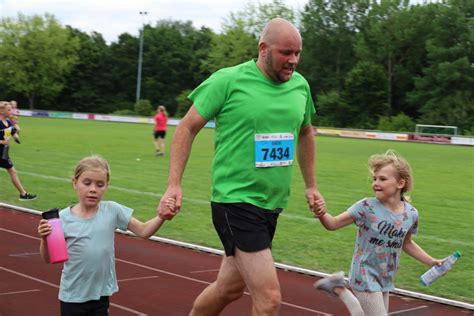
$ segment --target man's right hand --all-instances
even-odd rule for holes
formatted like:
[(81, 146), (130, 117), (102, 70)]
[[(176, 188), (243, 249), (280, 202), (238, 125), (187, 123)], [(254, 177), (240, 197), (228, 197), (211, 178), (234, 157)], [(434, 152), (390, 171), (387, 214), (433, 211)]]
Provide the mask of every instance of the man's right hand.
[[(157, 208), (157, 215), (166, 220), (172, 220), (177, 214), (180, 211), (182, 198), (182, 194), (181, 187), (169, 187), (165, 193), (162, 197)], [(173, 207), (169, 202), (170, 200), (174, 200), (175, 202)]]

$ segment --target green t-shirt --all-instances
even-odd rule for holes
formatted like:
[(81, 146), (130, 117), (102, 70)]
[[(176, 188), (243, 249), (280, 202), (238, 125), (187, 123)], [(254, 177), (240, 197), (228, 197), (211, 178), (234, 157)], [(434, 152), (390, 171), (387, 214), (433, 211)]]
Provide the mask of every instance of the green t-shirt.
[[(245, 63), (217, 71), (193, 91), (189, 96), (200, 115), (206, 120), (215, 119), (215, 153), (212, 171), (213, 188), (211, 200), (215, 202), (230, 203), (246, 202), (268, 210), (287, 207), (292, 173), (292, 163), (300, 129), (309, 124), (314, 113), (314, 107), (308, 83), (297, 71), (288, 82), (278, 84), (270, 80), (258, 69), (253, 59)], [(264, 149), (258, 148), (256, 134), (285, 139), (275, 143), (264, 143)], [(284, 160), (280, 166), (269, 166), (271, 163), (257, 165), (264, 157), (268, 159), (273, 158), (278, 162)]]

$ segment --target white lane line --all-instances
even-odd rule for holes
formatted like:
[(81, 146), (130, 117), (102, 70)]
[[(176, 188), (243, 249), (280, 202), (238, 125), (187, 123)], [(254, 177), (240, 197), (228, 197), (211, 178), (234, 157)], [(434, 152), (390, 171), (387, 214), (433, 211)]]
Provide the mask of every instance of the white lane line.
[(140, 280), (150, 279), (154, 278), (158, 278), (158, 276), (148, 276), (146, 277), (140, 277), (124, 279), (118, 280), (118, 282), (124, 282)]
[[(116, 262), (117, 261), (135, 266), (149, 270), (165, 274), (179, 278), (199, 283), (208, 285), (212, 283), (210, 282), (209, 282), (193, 278), (192, 278), (179, 274), (163, 270), (148, 266), (125, 260), (116, 258)], [(315, 313), (322, 315), (332, 315), (327, 313), (316, 310), (311, 309), (301, 306), (285, 302), (281, 302), (282, 305), (285, 305), (299, 309)], [(247, 292), (244, 292), (244, 294), (249, 295), (251, 295)]]
[(426, 308), (429, 306), (423, 305), (421, 306), (416, 307), (408, 309), (407, 309), (391, 312), (388, 313), (388, 315), (392, 315), (401, 314), (406, 312), (410, 312), (415, 310), (424, 309), (422, 308)]
[[(0, 269), (25, 278), (53, 287), (58, 289), (59, 287), (58, 285), (39, 279), (13, 270), (0, 266)], [(109, 304), (120, 309), (133, 313), (133, 314), (143, 316), (147, 314), (125, 307), (126, 306), (124, 306), (113, 303)]]
[(39, 255), (39, 252), (28, 252), (30, 253), (26, 252), (28, 253), (21, 253), (9, 254), (9, 256), (14, 257), (26, 257), (35, 256)]
[(40, 238), (25, 234), (10, 230), (2, 228), (0, 228), (0, 231), (3, 231), (14, 234), (24, 237), (25, 237), (36, 240), (40, 240)]
[(34, 292), (38, 292), (42, 290), (39, 289), (31, 289), (33, 290), (28, 290), (20, 291), (10, 292), (0, 293), (0, 296), (9, 295), (20, 294)]
[(2, 266), (0, 266), (0, 269), (10, 273), (18, 275), (28, 279), (33, 280), (40, 283), (56, 288), (59, 288), (59, 286), (55, 284), (39, 279), (22, 273), (12, 270), (9, 269)]
[(199, 270), (189, 272), (191, 273), (200, 273), (213, 272), (217, 272), (220, 270), (218, 269), (210, 269), (208, 270)]

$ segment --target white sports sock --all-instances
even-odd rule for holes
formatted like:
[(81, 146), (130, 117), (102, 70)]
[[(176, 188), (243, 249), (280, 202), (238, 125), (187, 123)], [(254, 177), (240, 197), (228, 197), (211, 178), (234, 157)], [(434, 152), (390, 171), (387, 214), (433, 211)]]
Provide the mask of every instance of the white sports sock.
[(343, 302), (349, 311), (352, 316), (365, 316), (365, 314), (357, 298), (353, 295), (351, 291), (347, 289), (344, 289), (339, 295), (339, 297)]

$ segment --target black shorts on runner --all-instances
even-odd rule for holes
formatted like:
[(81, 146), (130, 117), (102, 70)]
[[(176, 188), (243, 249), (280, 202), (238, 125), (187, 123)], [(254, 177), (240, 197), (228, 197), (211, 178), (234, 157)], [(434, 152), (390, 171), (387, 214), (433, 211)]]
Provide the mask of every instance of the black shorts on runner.
[(164, 131), (154, 131), (154, 133), (153, 134), (155, 139), (160, 138), (164, 139), (166, 135), (166, 131), (162, 130)]
[(10, 159), (4, 160), (6, 159), (0, 159), (0, 168), (9, 169), (11, 169), (13, 166), (13, 164), (11, 160)]
[(226, 256), (234, 256), (236, 247), (242, 251), (247, 252), (255, 252), (266, 249), (271, 247), (277, 224), (278, 217), (281, 210), (269, 211), (247, 203), (221, 203), (211, 202), (213, 224), (224, 247)]
[(72, 303), (60, 301), (60, 306), (61, 316), (87, 315), (105, 316), (109, 315), (109, 296), (103, 296), (98, 300), (94, 300), (88, 301), (81, 303)]

